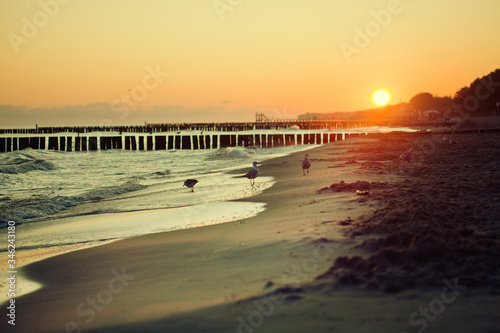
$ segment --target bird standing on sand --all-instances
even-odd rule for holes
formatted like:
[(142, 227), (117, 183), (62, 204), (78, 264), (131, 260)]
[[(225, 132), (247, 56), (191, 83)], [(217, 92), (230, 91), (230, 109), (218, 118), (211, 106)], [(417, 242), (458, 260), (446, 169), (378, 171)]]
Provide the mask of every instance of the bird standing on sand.
[(249, 179), (252, 186), (255, 185), (255, 178), (258, 176), (259, 172), (257, 165), (261, 163), (259, 163), (254, 161), (253, 164), (253, 168), (248, 171), (243, 177), (245, 177)]
[(410, 148), (410, 149), (400, 155), (399, 159), (402, 161), (407, 161), (409, 164), (411, 161), (413, 150), (413, 148)]
[(305, 154), (305, 158), (303, 162), (302, 160), (302, 165), (303, 175), (305, 175), (307, 169), (307, 173), (309, 173), (309, 169), (311, 165), (311, 164), (308, 158), (309, 158), (309, 155), (307, 154)]
[(198, 182), (197, 180), (193, 179), (188, 179), (185, 181), (183, 186), (185, 186), (192, 189), (192, 192), (194, 192), (194, 188), (193, 188)]

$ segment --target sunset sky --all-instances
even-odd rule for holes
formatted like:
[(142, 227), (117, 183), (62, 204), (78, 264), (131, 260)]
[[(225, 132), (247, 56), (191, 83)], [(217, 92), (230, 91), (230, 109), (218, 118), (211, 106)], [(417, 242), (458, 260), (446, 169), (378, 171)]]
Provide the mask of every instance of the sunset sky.
[(1, 64), (0, 91), (0, 126), (79, 124), (139, 124), (145, 122), (254, 121), (256, 111), (276, 118), (291, 117), (308, 112), (350, 111), (375, 107), (370, 95), (379, 88), (385, 88), (393, 94), (390, 103), (406, 102), (417, 93), (427, 91), (439, 96), (452, 95), (460, 88), (500, 67), (500, 1), (495, 0), (216, 0), (0, 0)]

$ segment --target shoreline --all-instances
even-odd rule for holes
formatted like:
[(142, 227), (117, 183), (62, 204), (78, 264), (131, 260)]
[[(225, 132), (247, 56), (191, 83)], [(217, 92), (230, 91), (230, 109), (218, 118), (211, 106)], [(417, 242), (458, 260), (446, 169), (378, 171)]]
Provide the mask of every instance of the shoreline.
[[(244, 207), (251, 203), (247, 200), (249, 197), (239, 199), (193, 204), (185, 206), (170, 207), (162, 209), (151, 208), (147, 209), (139, 209), (123, 212), (101, 213), (92, 213), (78, 214), (79, 210), (86, 206), (95, 206), (94, 202), (85, 202), (74, 208), (56, 213), (50, 218), (45, 218), (23, 221), (24, 228), (21, 236), (25, 236), (25, 228), (32, 229), (43, 228), (43, 232), (50, 233), (46, 228), (58, 229), (53, 231), (54, 234), (72, 225), (80, 223), (88, 224), (92, 220), (100, 221), (108, 215), (110, 219), (122, 221), (130, 216), (145, 214), (150, 215), (163, 211), (165, 216), (159, 217), (153, 220), (167, 219), (168, 214), (175, 215), (181, 211), (182, 219), (199, 219), (224, 220), (220, 222), (215, 220), (212, 224), (229, 223), (248, 218), (244, 213), (238, 216), (228, 217), (223, 214), (201, 215), (202, 211), (206, 211), (206, 206), (219, 205), (233, 206), (239, 203), (242, 210), (250, 210)], [(184, 230), (203, 227), (203, 225), (177, 227), (172, 230), (141, 232), (136, 235), (118, 236), (114, 234), (108, 238), (94, 239), (82, 238), (68, 244), (43, 244), (43, 246), (31, 245), (27, 248), (21, 248), (16, 251), (16, 267), (19, 271), (17, 278), (18, 284), (24, 287), (17, 293), (18, 297), (25, 296), (42, 288), (43, 285), (23, 274), (23, 268), (27, 265), (72, 252), (84, 250), (122, 240), (148, 234), (170, 232), (177, 230)], [(7, 276), (7, 262), (0, 262), (0, 277), (3, 281)], [(222, 172), (227, 175), (238, 174), (246, 172), (248, 168), (232, 169)], [(256, 191), (258, 193), (270, 187), (266, 185), (262, 188), (262, 183), (257, 185), (257, 189), (252, 188), (252, 192)], [(265, 208), (258, 208), (261, 203), (256, 202), (254, 210), (257, 209), (257, 213), (251, 215), (257, 214)], [(5, 296), (0, 298), (0, 305), (4, 305), (9, 299)], [(265, 179), (271, 186), (274, 182), (272, 177), (260, 177)], [(304, 147), (298, 151), (306, 151), (314, 148)], [(180, 219), (177, 215), (174, 220)], [(115, 200), (114, 197), (107, 200)], [(233, 209), (235, 215), (237, 210)]]
[[(357, 326), (360, 332), (383, 332), (407, 330), (408, 318), (421, 304), (428, 304), (436, 294), (434, 287), (427, 291), (409, 290), (394, 294), (345, 287), (332, 293), (324, 291), (325, 285), (317, 284), (317, 277), (330, 270), (335, 259), (344, 256), (369, 256), (369, 249), (358, 246), (375, 236), (371, 234), (346, 237), (346, 226), (361, 224), (377, 210), (387, 206), (383, 201), (367, 199), (350, 192), (317, 192), (326, 186), (344, 181), (348, 184), (361, 180), (371, 182), (399, 182), (409, 177), (413, 179), (423, 176), (418, 166), (413, 171), (393, 169), (377, 169), (379, 161), (355, 161), (348, 158), (364, 154), (360, 149), (367, 142), (376, 142), (380, 139), (362, 137), (323, 146), (308, 151), (313, 165), (309, 175), (301, 176), (300, 164), (302, 152), (270, 160), (261, 167), (262, 176), (271, 175), (276, 177), (277, 184), (259, 195), (242, 200), (268, 203), (268, 209), (256, 216), (242, 221), (162, 234), (146, 235), (87, 250), (70, 253), (28, 266), (28, 274), (46, 282), (47, 288), (19, 300), (19, 321), (26, 325), (26, 315), (39, 324), (34, 331), (60, 331), (69, 322), (86, 331), (115, 332), (135, 332), (147, 327), (152, 331), (193, 332), (203, 330), (209, 332), (232, 331), (260, 328), (264, 332), (304, 331), (310, 331), (309, 326), (325, 331), (332, 327), (346, 332)], [(438, 321), (429, 332), (435, 332), (454, 324), (455, 331), (466, 331), (472, 327), (487, 327), (494, 315), (493, 310), (498, 303), (498, 297), (485, 295), (459, 298), (441, 317), (452, 321)], [(123, 272), (122, 276), (129, 277), (119, 293), (112, 293), (112, 298), (92, 319), (77, 312), (78, 305), (82, 304), (90, 312), (90, 306), (84, 302), (87, 297), (97, 298), (114, 276), (114, 272)], [(477, 307), (471, 312), (483, 318), (480, 324), (471, 327), (473, 321), (458, 320), (470, 304), (483, 304), (483, 313)], [(269, 303), (271, 295), (279, 291), (284, 297), (277, 303)], [(359, 322), (353, 316), (357, 308), (364, 308)], [(373, 311), (381, 302), (386, 305), (382, 311)], [(262, 318), (257, 326), (250, 318)], [(401, 139), (396, 133), (390, 138)], [(387, 154), (400, 154), (387, 150)], [(45, 300), (43, 306), (38, 300)]]
[[(38, 262), (71, 252), (83, 250), (105, 245), (120, 240), (118, 239), (107, 240), (92, 242), (86, 242), (77, 244), (58, 246), (54, 246), (32, 249), (21, 249), (16, 251), (16, 284), (23, 287), (17, 290), (16, 298), (27, 295), (43, 288), (43, 285), (34, 280), (31, 279), (23, 274), (23, 268), (33, 263)], [(7, 277), (7, 262), (0, 262), (0, 278), (3, 282)], [(7, 293), (3, 293), (0, 297), (0, 306), (8, 305), (7, 303), (10, 299), (7, 295)]]
[[(207, 225), (214, 225), (222, 223), (229, 223), (254, 216), (265, 210), (265, 205), (258, 202), (250, 202), (243, 199), (232, 201), (221, 201), (173, 208), (140, 210), (120, 213), (106, 213), (87, 215), (70, 216), (44, 222), (34, 222), (28, 230), (24, 229), (22, 233), (18, 231), (18, 236), (24, 238), (29, 237), (35, 240), (38, 230), (42, 229), (42, 234), (58, 234), (65, 233), (69, 228), (71, 237), (79, 237), (66, 244), (60, 244), (56, 239), (54, 244), (33, 244), (26, 248), (17, 248), (16, 253), (17, 284), (23, 287), (17, 293), (18, 297), (25, 296), (43, 287), (38, 281), (31, 279), (23, 273), (23, 268), (28, 265), (46, 260), (50, 258), (76, 251), (81, 251), (127, 239), (159, 233), (166, 233), (181, 230), (201, 228)], [(98, 236), (102, 239), (90, 239), (93, 233), (97, 233), (95, 223), (101, 224), (106, 222), (106, 228), (100, 228), (101, 232), (108, 232), (110, 237)], [(7, 261), (0, 263), (0, 277), (3, 281), (8, 277)], [(141, 217), (141, 223), (148, 223), (147, 228), (135, 226), (137, 216)], [(172, 225), (170, 231), (165, 221), (182, 221), (182, 227), (177, 223)], [(0, 305), (4, 305), (9, 299), (6, 294), (0, 297)], [(119, 232), (112, 230), (126, 229)], [(40, 223), (44, 225), (36, 225)]]
[[(140, 215), (149, 215), (159, 212), (173, 212), (177, 210), (187, 210), (181, 214), (186, 218), (192, 217), (193, 213), (188, 212), (188, 210), (194, 209), (195, 216), (199, 214), (195, 211), (205, 210), (204, 205), (230, 203), (234, 202), (249, 203), (247, 199), (271, 187), (275, 182), (273, 177), (269, 177), (261, 176), (256, 187), (251, 187), (251, 194), (246, 183), (242, 184), (242, 188), (245, 192), (242, 198), (223, 198), (213, 201), (204, 193), (198, 189), (195, 194), (202, 197), (199, 202), (194, 198), (189, 202), (183, 205), (154, 208), (139, 208), (123, 211), (107, 211), (99, 207), (115, 200), (119, 200), (123, 197), (136, 196), (138, 192), (143, 190), (128, 192), (113, 197), (107, 198), (102, 201), (86, 201), (68, 209), (60, 211), (48, 216), (25, 220), (15, 226), (22, 226), (21, 233), (25, 233), (25, 229), (31, 230), (41, 228), (61, 228), (66, 229), (69, 225), (82, 222), (86, 224), (91, 220), (99, 220), (103, 219), (120, 220), (129, 216)], [(31, 244), (27, 247), (18, 248), (18, 251), (36, 251), (62, 253), (70, 252), (72, 248), (78, 249), (96, 246), (104, 242), (120, 240), (145, 234), (149, 234), (154, 233), (150, 231), (127, 236), (118, 236), (110, 233), (110, 237), (100, 237), (97, 239), (82, 239), (66, 244), (41, 244), (41, 247)], [(236, 178), (232, 175), (239, 174), (243, 174), (247, 171), (249, 167), (233, 167), (221, 168), (220, 173), (227, 175), (227, 178)], [(175, 228), (171, 230), (159, 231), (154, 232), (170, 232), (174, 230), (181, 230), (195, 228), (199, 226), (190, 226), (186, 227), (183, 223), (182, 227)], [(235, 217), (223, 223), (227, 223), (246, 218), (244, 215), (240, 217)], [(280, 153), (278, 157), (287, 156), (294, 153), (294, 150), (285, 154)], [(300, 152), (309, 150), (315, 147), (305, 147), (298, 150)], [(57, 247), (71, 248), (69, 250), (58, 251)], [(185, 193), (181, 193), (182, 196), (191, 196), (186, 189)], [(34, 259), (30, 258), (28, 262), (38, 261), (43, 259)], [(2, 271), (6, 263), (0, 263), (0, 268)], [(276, 157), (266, 157), (264, 160), (278, 158)], [(49, 258), (55, 254), (48, 254)], [(145, 191), (151, 191), (147, 187)], [(86, 245), (84, 244), (97, 244), (95, 245)]]

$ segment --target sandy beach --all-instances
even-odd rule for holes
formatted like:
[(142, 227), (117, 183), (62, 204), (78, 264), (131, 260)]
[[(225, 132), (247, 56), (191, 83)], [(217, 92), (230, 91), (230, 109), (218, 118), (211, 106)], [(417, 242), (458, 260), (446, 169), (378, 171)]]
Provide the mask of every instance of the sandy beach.
[[(38, 332), (399, 332), (498, 332), (500, 296), (500, 182), (500, 135), (499, 131), (474, 131), (459, 133), (437, 133), (431, 132), (358, 135), (308, 151), (312, 165), (310, 173), (304, 176), (300, 167), (304, 152), (266, 161), (260, 166), (261, 176), (272, 176), (277, 181), (272, 187), (255, 196), (241, 200), (266, 203), (266, 210), (254, 217), (239, 221), (198, 228), (135, 237), (92, 248), (59, 255), (24, 267), (24, 272), (29, 278), (42, 284), (44, 288), (16, 300), (16, 327), (9, 326), (4, 318), (0, 324), (1, 331)], [(412, 147), (414, 152), (410, 163), (398, 161), (399, 154)]]

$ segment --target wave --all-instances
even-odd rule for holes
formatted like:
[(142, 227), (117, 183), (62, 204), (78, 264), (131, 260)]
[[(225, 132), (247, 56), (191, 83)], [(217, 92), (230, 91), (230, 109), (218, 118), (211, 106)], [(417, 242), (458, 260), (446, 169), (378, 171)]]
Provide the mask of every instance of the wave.
[(27, 153), (18, 152), (5, 156), (0, 162), (0, 173), (7, 174), (15, 174), (24, 173), (37, 170), (44, 171), (53, 170), (57, 170), (56, 166), (52, 163), (43, 159), (39, 159)]
[[(76, 205), (78, 203), (84, 201), (82, 197), (72, 197), (47, 195), (49, 196), (42, 196), (25, 199), (15, 199), (0, 203), (0, 222), (13, 221), (20, 222), (27, 219), (37, 218), (47, 216)], [(0, 225), (0, 228), (5, 227), (4, 225)]]
[(28, 219), (41, 218), (51, 215), (75, 206), (80, 203), (91, 201), (103, 200), (109, 198), (122, 194), (139, 190), (146, 188), (148, 186), (140, 184), (135, 181), (130, 181), (116, 186), (109, 186), (93, 189), (78, 196), (62, 196), (50, 194), (49, 195), (37, 196), (25, 199), (4, 200), (0, 202), (0, 229), (6, 227), (6, 221), (12, 221), (21, 222)]
[(169, 169), (165, 169), (167, 170), (154, 172), (154, 175), (165, 176), (165, 175), (169, 175), (173, 172)]
[(110, 186), (102, 187), (88, 191), (83, 195), (84, 201), (93, 200), (100, 200), (112, 197), (118, 195), (139, 190), (147, 188), (147, 185), (143, 185), (133, 180), (127, 182), (117, 186)]
[(221, 148), (217, 150), (208, 156), (205, 160), (215, 160), (234, 159), (251, 158), (257, 151), (257, 147), (241, 148), (236, 148), (228, 147), (226, 148)]

